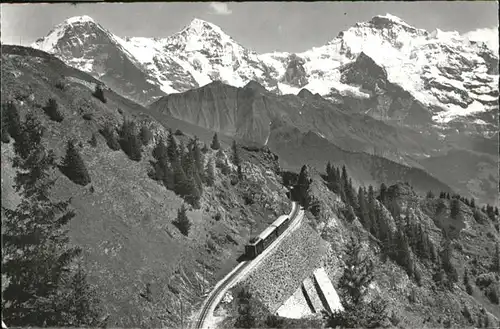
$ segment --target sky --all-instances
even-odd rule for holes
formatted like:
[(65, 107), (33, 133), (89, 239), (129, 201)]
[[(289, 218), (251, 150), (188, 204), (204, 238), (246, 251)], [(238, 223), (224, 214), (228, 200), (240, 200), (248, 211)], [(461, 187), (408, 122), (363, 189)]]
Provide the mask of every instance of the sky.
[(217, 25), (243, 46), (259, 53), (276, 51), (301, 52), (316, 46), (320, 46), (335, 38), (339, 32), (347, 29), (356, 23), (370, 20), (374, 16), (389, 13), (399, 17), (413, 26), (431, 31), (438, 28), (444, 31), (457, 31), (462, 34), (468, 33), (471, 38), (492, 43), (498, 50), (498, 1), (468, 1), (366, 2), (340, 2), (187, 2), (111, 3), (83, 3), (72, 5), (68, 3), (34, 4), (1, 4), (1, 43), (29, 45), (37, 39), (48, 34), (52, 27), (73, 16), (87, 15), (118, 36), (155, 37), (166, 37), (179, 31), (194, 18), (202, 19)]

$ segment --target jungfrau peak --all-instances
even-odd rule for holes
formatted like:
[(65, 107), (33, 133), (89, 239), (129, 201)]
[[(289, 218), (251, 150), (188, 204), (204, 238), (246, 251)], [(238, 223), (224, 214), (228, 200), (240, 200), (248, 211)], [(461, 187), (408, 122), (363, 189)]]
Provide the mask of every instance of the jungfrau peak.
[[(300, 53), (278, 53), (258, 54), (242, 46), (216, 25), (196, 18), (180, 31), (166, 38), (131, 37), (123, 39), (107, 31), (87, 16), (71, 18), (59, 25), (44, 39), (37, 41), (35, 47), (52, 52), (71, 65), (92, 73), (98, 77), (106, 76), (115, 86), (128, 83), (142, 86), (131, 97), (144, 103), (150, 103), (163, 94), (183, 92), (217, 80), (241, 88), (253, 79), (270, 91), (296, 94), (303, 88), (339, 103), (349, 102), (349, 98), (361, 100), (364, 107), (369, 106), (368, 114), (386, 120), (396, 119), (393, 113), (398, 112), (397, 120), (411, 124), (416, 111), (429, 119), (432, 124), (444, 126), (458, 122), (472, 123), (475, 130), (490, 131), (495, 123), (494, 112), (498, 107), (498, 56), (482, 43), (471, 42), (457, 33), (438, 30), (430, 32), (414, 27), (395, 16), (388, 14), (373, 17), (370, 21), (357, 23), (326, 44)], [(109, 73), (109, 65), (124, 60), (141, 73), (123, 73), (117, 78)], [(103, 62), (103, 43), (114, 49)], [(358, 109), (344, 105), (346, 111), (357, 111)], [(372, 81), (381, 69), (386, 73)], [(374, 108), (371, 103), (379, 104)]]

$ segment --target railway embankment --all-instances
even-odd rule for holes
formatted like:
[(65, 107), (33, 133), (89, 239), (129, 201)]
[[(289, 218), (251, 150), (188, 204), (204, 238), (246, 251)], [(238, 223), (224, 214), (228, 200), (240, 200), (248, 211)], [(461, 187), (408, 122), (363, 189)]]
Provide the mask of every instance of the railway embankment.
[(323, 258), (327, 251), (327, 243), (323, 241), (315, 231), (304, 220), (301, 225), (282, 241), (280, 245), (257, 266), (237, 286), (247, 286), (252, 293), (256, 297), (273, 313), (302, 285), (303, 281), (311, 275), (313, 270), (319, 267)]

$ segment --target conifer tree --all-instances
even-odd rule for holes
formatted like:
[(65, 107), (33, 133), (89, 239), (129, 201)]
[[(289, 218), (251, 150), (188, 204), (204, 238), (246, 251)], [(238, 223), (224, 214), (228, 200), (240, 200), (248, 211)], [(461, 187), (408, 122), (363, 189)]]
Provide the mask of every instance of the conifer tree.
[(134, 161), (140, 161), (142, 157), (142, 144), (137, 134), (136, 129), (135, 122), (125, 119), (122, 125), (120, 132), (120, 140), (119, 142), (122, 149), (129, 158)]
[(451, 262), (452, 252), (452, 248), (450, 240), (446, 240), (441, 255), (443, 269), (444, 269), (450, 281), (450, 283), (459, 281), (458, 280), (458, 274), (455, 268)]
[(1, 119), (1, 141), (4, 143), (9, 143), (10, 141), (10, 136), (7, 130), (6, 122), (5, 121), (4, 116), (2, 116)]
[(460, 207), (460, 203), (459, 199), (455, 198), (453, 199), (452, 199), (450, 207), (450, 214), (453, 219), (457, 219), (458, 215), (459, 215)]
[(210, 147), (214, 150), (219, 150), (220, 148), (220, 144), (217, 133), (215, 133), (213, 137), (212, 143), (211, 143)]
[(387, 188), (387, 187), (383, 182), (380, 187), (380, 202), (385, 205), (386, 204)]
[[(81, 325), (94, 326), (97, 322), (97, 302), (87, 295), (79, 296), (89, 306), (85, 309), (71, 307), (77, 303), (75, 287), (70, 284), (72, 275), (71, 264), (80, 252), (80, 248), (70, 247), (66, 225), (76, 214), (69, 209), (70, 200), (56, 202), (51, 200), (49, 194), (56, 181), (50, 178), (50, 173), (56, 166), (54, 153), (46, 150), (41, 140), (45, 130), (32, 113), (28, 113), (20, 131), (21, 136), (14, 144), (15, 155), (13, 165), (18, 171), (15, 178), (15, 188), (21, 195), (21, 202), (14, 210), (3, 207), (4, 217), (2, 223), (2, 251), (3, 255), (2, 274), (7, 276), (9, 283), (2, 296), (2, 312), (3, 320), (13, 326), (53, 327), (74, 326), (72, 318), (79, 318)], [(80, 287), (86, 287), (86, 280), (80, 280)]]
[(215, 181), (215, 165), (213, 159), (209, 159), (211, 160), (208, 160), (205, 170), (206, 182), (208, 186), (213, 186)]
[(374, 278), (373, 270), (374, 266), (372, 261), (367, 257), (361, 257), (361, 244), (352, 238), (347, 245), (346, 256), (346, 264), (343, 275), (340, 279), (338, 286), (341, 296), (344, 309), (342, 312), (334, 312), (330, 314), (327, 320), (327, 326), (333, 328), (339, 326), (345, 328), (355, 328), (359, 327), (370, 328), (381, 327), (387, 317), (386, 312), (387, 303), (378, 298), (372, 298), (370, 302), (365, 302), (363, 298), (367, 291), (368, 287)]
[(170, 163), (173, 163), (179, 160), (180, 162), (179, 154), (179, 150), (177, 142), (171, 130), (169, 130), (169, 134), (167, 140), (167, 152)]
[(309, 188), (310, 180), (309, 173), (308, 169), (306, 165), (303, 165), (299, 174), (296, 187), (298, 200), (300, 204), (304, 205), (306, 204), (307, 196), (307, 192)]
[(434, 198), (434, 194), (430, 189), (427, 193), (426, 197), (429, 199), (433, 199)]
[(251, 301), (252, 296), (251, 293), (244, 289), (238, 294), (238, 316), (235, 321), (234, 326), (236, 328), (246, 328), (248, 329), (256, 327), (256, 319), (253, 313), (253, 309)]
[(366, 201), (366, 199), (362, 188), (361, 185), (358, 189), (358, 216), (363, 226), (368, 230), (371, 228), (369, 228), (368, 207)]
[(241, 162), (237, 145), (235, 140), (233, 140), (232, 147), (232, 161), (235, 166), (239, 166), (241, 163)]
[(8, 133), (15, 141), (21, 133), (21, 121), (19, 113), (13, 101), (9, 101), (2, 104), (2, 123), (5, 119), (5, 127)]
[(84, 161), (76, 148), (74, 144), (74, 140), (68, 140), (66, 150), (66, 155), (62, 161), (60, 168), (61, 172), (65, 175), (72, 181), (76, 184), (84, 186), (91, 182), (90, 176), (86, 167)]
[(107, 101), (104, 94), (104, 90), (102, 88), (99, 84), (96, 84), (95, 89), (94, 93), (93, 91), (93, 96), (99, 99), (102, 103), (106, 103)]
[(153, 138), (153, 136), (151, 132), (147, 126), (142, 126), (140, 131), (139, 138), (144, 146), (148, 145), (149, 143)]
[(476, 199), (472, 198), (470, 200), (470, 207), (475, 208), (476, 204), (475, 206), (475, 200)]
[(199, 147), (198, 141), (197, 137), (193, 142), (192, 149), (194, 162), (198, 173), (199, 173), (202, 179), (203, 179), (204, 174), (203, 176), (204, 167), (203, 162), (204, 164), (204, 159), (203, 154)]
[[(349, 185), (348, 176), (345, 165), (343, 165), (342, 168), (342, 177), (341, 175), (342, 185), (345, 187), (343, 188), (347, 188)], [(344, 190), (344, 194), (345, 192), (347, 197), (347, 195), (346, 190)]]
[(496, 272), (496, 273), (500, 274), (500, 245), (497, 241), (496, 245), (495, 252), (493, 256), (492, 269), (492, 271)]
[(46, 114), (48, 115), (51, 120), (58, 122), (62, 122), (64, 118), (58, 107), (58, 104), (56, 100), (52, 98), (48, 99), (47, 103), (43, 109)]
[(104, 137), (108, 146), (111, 150), (115, 151), (120, 149), (120, 147), (114, 126), (110, 123), (109, 122), (104, 125), (104, 126), (102, 130), (100, 130), (101, 135)]
[(179, 230), (183, 235), (188, 236), (191, 225), (191, 223), (188, 218), (187, 215), (185, 207), (183, 203), (182, 205), (178, 210), (177, 217), (175, 221), (173, 223)]

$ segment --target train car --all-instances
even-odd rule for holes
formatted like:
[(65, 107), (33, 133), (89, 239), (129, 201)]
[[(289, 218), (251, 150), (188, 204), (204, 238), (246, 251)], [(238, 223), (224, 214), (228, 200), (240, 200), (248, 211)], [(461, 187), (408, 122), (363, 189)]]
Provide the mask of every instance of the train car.
[(279, 217), (278, 218), (275, 222), (273, 222), (272, 226), (276, 227), (276, 230), (277, 236), (281, 235), (286, 229), (288, 227), (289, 221), (290, 221), (288, 216), (287, 215), (283, 215)]
[(257, 237), (251, 239), (247, 245), (245, 247), (245, 253), (248, 257), (252, 259), (262, 252), (263, 248), (262, 247), (262, 240)]
[(259, 255), (287, 229), (291, 221), (288, 215), (282, 215), (277, 219), (258, 236), (250, 240), (249, 243), (245, 247), (245, 253), (248, 257), (252, 259)]

